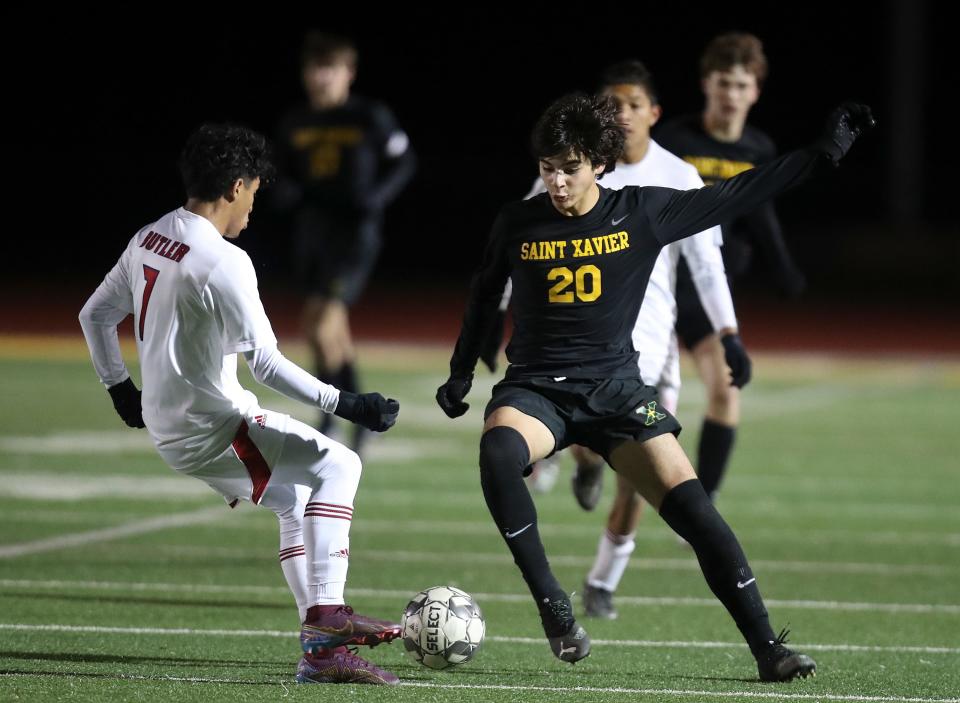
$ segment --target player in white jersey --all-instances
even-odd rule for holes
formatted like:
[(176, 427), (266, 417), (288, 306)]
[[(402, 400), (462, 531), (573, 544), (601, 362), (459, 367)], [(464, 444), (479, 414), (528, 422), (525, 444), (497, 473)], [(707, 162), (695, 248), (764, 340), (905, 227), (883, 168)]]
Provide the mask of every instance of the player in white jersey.
[[(400, 404), (377, 393), (357, 395), (326, 385), (282, 356), (259, 297), (256, 274), (248, 254), (229, 242), (246, 227), (258, 187), (273, 174), (265, 138), (255, 132), (232, 125), (204, 125), (190, 137), (179, 159), (188, 202), (139, 231), (81, 311), (80, 320), (96, 370), (122, 419), (131, 427), (146, 427), (163, 459), (176, 471), (205, 481), (232, 505), (244, 499), (274, 510), (280, 522), (280, 565), (300, 610), (302, 656), (296, 678), (303, 682), (397, 683), (398, 678), (348, 651), (347, 644), (376, 644), (400, 636), (399, 624), (355, 614), (344, 602), (353, 503), (362, 470), (357, 454), (288, 415), (262, 409), (254, 395), (241, 387), (235, 374), (240, 353), (259, 382), (302, 402), (380, 432), (395, 424)], [(135, 338), (141, 366), (143, 394), (136, 388), (123, 361), (116, 326), (130, 313), (134, 316)]]
[[(687, 262), (702, 305), (718, 335), (726, 339), (727, 359), (736, 385), (742, 386), (749, 380), (750, 363), (737, 334), (737, 322), (721, 255), (722, 233), (717, 226), (664, 247), (656, 261), (632, 335), (634, 347), (639, 353), (640, 374), (646, 384), (657, 387), (662, 404), (675, 415), (680, 386), (679, 353), (675, 327), (677, 307), (674, 295), (677, 267), (681, 254)], [(612, 173), (605, 174), (599, 182), (602, 187), (617, 190), (629, 185), (670, 187), (683, 190), (702, 187), (704, 183), (693, 166), (676, 157), (650, 138), (650, 130), (662, 114), (650, 74), (640, 61), (627, 61), (608, 67), (602, 75), (601, 92), (615, 99), (619, 107), (618, 120), (626, 135), (624, 155)], [(635, 546), (634, 535), (644, 504), (630, 483), (617, 473), (617, 491), (593, 566), (585, 582), (583, 600), (587, 616), (616, 618), (613, 596)], [(575, 496), (583, 509), (592, 510), (600, 499), (604, 460), (586, 448), (574, 444), (571, 449), (578, 465), (572, 482)], [(538, 179), (527, 198), (545, 191), (542, 180)]]

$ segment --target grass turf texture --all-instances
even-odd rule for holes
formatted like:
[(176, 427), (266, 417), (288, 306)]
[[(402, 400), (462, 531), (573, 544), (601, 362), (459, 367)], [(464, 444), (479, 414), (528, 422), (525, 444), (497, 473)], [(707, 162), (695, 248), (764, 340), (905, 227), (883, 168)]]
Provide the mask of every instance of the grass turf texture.
[[(752, 659), (732, 623), (704, 585), (695, 561), (654, 514), (647, 514), (638, 532), (638, 547), (618, 594), (619, 621), (583, 621), (595, 642), (593, 656), (573, 667), (552, 658), (525, 587), (486, 511), (477, 479), (476, 452), (483, 405), (493, 381), (479, 372), (467, 417), (448, 421), (431, 400), (445, 368), (446, 350), (378, 346), (363, 349), (365, 386), (401, 399), (399, 426), (371, 443), (355, 507), (348, 600), (362, 612), (398, 619), (407, 599), (427, 585), (453, 584), (477, 596), (486, 617), (488, 638), (475, 661), (447, 672), (431, 672), (406, 658), (399, 643), (360, 653), (399, 674), (405, 685), (398, 689), (353, 686), (330, 691), (292, 683), (298, 653), (296, 612), (277, 565), (277, 526), (271, 512), (245, 505), (232, 512), (205, 484), (173, 473), (156, 457), (146, 436), (123, 427), (96, 381), (81, 342), (10, 338), (0, 341), (0, 370), (7, 407), (0, 438), (0, 700), (305, 700), (348, 693), (356, 701), (490, 701), (956, 700), (960, 686), (960, 488), (955, 480), (960, 363), (948, 360), (840, 360), (823, 357), (757, 357), (755, 380), (743, 395), (744, 417), (732, 468), (717, 504), (743, 541), (777, 628), (790, 624), (795, 644), (819, 661), (818, 678), (781, 685), (759, 684)], [(561, 480), (553, 493), (536, 496), (544, 538), (556, 573), (568, 590), (581, 590), (613, 491), (609, 473), (601, 506), (594, 513), (579, 512), (568, 490), (570, 460), (565, 458)], [(695, 445), (703, 392), (687, 367), (679, 417), (687, 429), (680, 438), (689, 452)], [(265, 406), (311, 420), (311, 412), (247, 380)], [(285, 344), (292, 357), (302, 359), (302, 349)]]

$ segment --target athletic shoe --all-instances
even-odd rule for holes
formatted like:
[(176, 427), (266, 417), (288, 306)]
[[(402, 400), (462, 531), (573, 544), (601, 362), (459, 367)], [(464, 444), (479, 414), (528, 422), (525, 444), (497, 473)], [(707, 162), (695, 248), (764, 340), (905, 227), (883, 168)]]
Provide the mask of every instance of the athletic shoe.
[(574, 618), (570, 599), (564, 596), (553, 600), (547, 599), (539, 605), (540, 615), (544, 630), (551, 648), (555, 656), (565, 662), (574, 663), (590, 655), (591, 646), (589, 637), (583, 627), (578, 624)]
[(303, 623), (300, 635), (302, 648), (305, 652), (314, 653), (321, 649), (331, 649), (345, 645), (365, 645), (374, 646), (382, 642), (388, 642), (402, 635), (401, 625), (389, 621), (376, 619), (356, 614), (351, 607), (343, 605), (319, 606), (321, 613), (318, 618)]
[(613, 592), (600, 587), (595, 587), (585, 583), (582, 601), (585, 614), (589, 617), (607, 619), (612, 620), (617, 618), (618, 614), (613, 604)]
[(806, 655), (792, 650), (785, 646), (789, 631), (784, 629), (763, 653), (757, 657), (758, 672), (760, 680), (766, 682), (780, 682), (789, 681), (796, 678), (803, 678), (816, 675), (816, 663), (812, 658)]
[(361, 683), (381, 685), (396, 685), (400, 679), (393, 673), (380, 668), (356, 655), (345, 647), (338, 647), (333, 649), (325, 650), (318, 655), (306, 654), (302, 657), (298, 665), (296, 679), (300, 683)]
[(584, 511), (592, 511), (597, 505), (602, 494), (602, 482), (605, 465), (601, 464), (596, 467), (586, 466), (578, 463), (571, 480), (573, 494), (577, 502)]

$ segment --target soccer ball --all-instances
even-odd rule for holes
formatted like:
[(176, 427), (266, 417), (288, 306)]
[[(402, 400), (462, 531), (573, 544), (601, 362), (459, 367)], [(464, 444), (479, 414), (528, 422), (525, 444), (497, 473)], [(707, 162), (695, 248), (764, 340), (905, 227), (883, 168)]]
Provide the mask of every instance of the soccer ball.
[(408, 654), (418, 662), (432, 669), (444, 669), (470, 660), (481, 646), (485, 632), (485, 624), (480, 608), (470, 595), (452, 586), (437, 586), (420, 591), (406, 606), (401, 622), (404, 646)]

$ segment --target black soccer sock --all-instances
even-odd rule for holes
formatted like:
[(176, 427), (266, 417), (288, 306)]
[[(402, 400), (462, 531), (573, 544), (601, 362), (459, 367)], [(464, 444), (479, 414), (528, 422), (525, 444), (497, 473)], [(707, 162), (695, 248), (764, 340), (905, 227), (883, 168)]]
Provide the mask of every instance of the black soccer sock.
[(482, 490), (489, 510), (527, 584), (538, 606), (547, 598), (554, 600), (566, 595), (551, 572), (539, 534), (535, 506), (525, 482), (522, 478), (522, 472), (529, 463), (529, 451), (524, 437), (512, 427), (498, 426), (484, 433), (480, 443), (480, 474)]
[(698, 447), (697, 470), (699, 478), (705, 492), (713, 500), (726, 471), (734, 444), (736, 432), (736, 427), (727, 426), (705, 418), (703, 422)]
[(755, 656), (766, 648), (775, 637), (756, 581), (735, 535), (708, 498), (699, 481), (692, 479), (675, 487), (667, 493), (660, 508), (660, 514), (670, 527), (693, 547), (708, 585), (732, 616)]

